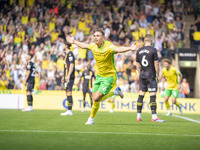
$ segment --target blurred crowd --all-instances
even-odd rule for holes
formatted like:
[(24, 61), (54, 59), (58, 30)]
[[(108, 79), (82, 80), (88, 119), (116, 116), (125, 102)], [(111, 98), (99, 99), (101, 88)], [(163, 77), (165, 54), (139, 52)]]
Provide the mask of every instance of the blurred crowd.
[[(59, 90), (64, 89), (60, 79), (63, 75), (63, 63), (65, 56), (63, 48), (66, 41), (65, 36), (69, 34), (75, 37), (76, 40), (82, 41), (88, 43), (93, 42), (93, 31), (99, 27), (105, 29), (105, 39), (111, 41), (118, 46), (130, 46), (135, 40), (142, 40), (147, 33), (154, 35), (154, 46), (157, 50), (160, 62), (163, 58), (172, 58), (177, 48), (183, 48), (187, 38), (185, 38), (185, 15), (191, 13), (198, 14), (200, 11), (200, 1), (196, 2), (193, 6), (193, 0), (190, 1), (180, 0), (91, 0), (13, 0), (7, 1), (1, 0), (0, 3), (0, 77), (0, 89), (23, 89), (23, 82), (25, 78), (25, 74), (26, 62), (25, 57), (27, 53), (32, 53), (34, 56), (33, 60), (36, 65), (36, 69), (35, 90)], [(135, 61), (135, 52), (127, 52), (126, 54), (115, 54), (116, 67), (119, 79), (118, 83), (125, 92), (137, 92), (138, 88), (138, 76), (136, 72)], [(95, 71), (96, 64), (92, 52), (80, 48), (74, 44), (70, 47), (75, 56), (76, 74), (74, 89), (79, 90), (77, 86), (82, 72), (88, 64), (92, 64), (92, 70)], [(200, 17), (196, 16), (194, 24), (191, 28), (190, 40), (195, 44), (196, 39), (200, 35), (194, 36), (199, 29)]]

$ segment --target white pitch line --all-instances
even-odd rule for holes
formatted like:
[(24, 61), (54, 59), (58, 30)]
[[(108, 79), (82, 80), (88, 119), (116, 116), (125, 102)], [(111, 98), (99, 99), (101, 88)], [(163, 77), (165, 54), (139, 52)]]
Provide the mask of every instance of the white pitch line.
[(199, 121), (185, 117), (172, 114), (172, 116), (183, 119), (193, 122), (198, 123), (200, 124), (200, 121)]
[(136, 133), (120, 132), (91, 132), (85, 131), (87, 132), (81, 131), (50, 131), (34, 130), (0, 130), (0, 132), (18, 132), (31, 133), (29, 132), (34, 133), (69, 133), (84, 134), (106, 134), (121, 135), (149, 135), (153, 136), (151, 135), (160, 136), (185, 136), (196, 137), (200, 137), (200, 135), (196, 135), (184, 134), (161, 134), (157, 133), (159, 134), (155, 133)]

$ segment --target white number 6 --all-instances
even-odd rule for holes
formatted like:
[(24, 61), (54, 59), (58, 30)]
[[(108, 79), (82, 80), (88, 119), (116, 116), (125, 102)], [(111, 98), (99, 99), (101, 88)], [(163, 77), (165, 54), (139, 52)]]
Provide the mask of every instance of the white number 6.
[(141, 62), (144, 67), (147, 67), (148, 65), (148, 61), (146, 60), (146, 56), (145, 54), (142, 58), (142, 62)]

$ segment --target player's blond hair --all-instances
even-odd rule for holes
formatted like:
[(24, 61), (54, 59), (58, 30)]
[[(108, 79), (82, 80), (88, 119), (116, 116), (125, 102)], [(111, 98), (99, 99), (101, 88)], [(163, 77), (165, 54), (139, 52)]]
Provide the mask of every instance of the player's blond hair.
[(153, 40), (153, 36), (150, 34), (146, 34), (144, 40), (144, 42), (151, 42), (152, 44)]
[(167, 64), (171, 64), (171, 63), (170, 59), (165, 58), (163, 61), (164, 62), (169, 63)]
[(105, 31), (101, 28), (99, 28), (95, 30), (94, 33), (96, 32), (100, 32), (103, 36), (105, 35)]

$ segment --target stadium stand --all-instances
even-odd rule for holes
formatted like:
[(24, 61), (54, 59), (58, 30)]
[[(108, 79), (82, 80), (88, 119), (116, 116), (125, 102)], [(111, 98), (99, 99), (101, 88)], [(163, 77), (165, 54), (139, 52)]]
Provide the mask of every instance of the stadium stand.
[[(1, 78), (0, 89), (23, 89), (23, 86), (18, 86), (25, 79), (25, 66), (26, 62), (25, 57), (27, 53), (33, 54), (36, 65), (36, 83), (35, 90), (59, 90), (63, 89), (63, 85), (61, 84), (60, 80), (63, 75), (63, 65), (64, 55), (63, 50), (66, 34), (70, 34), (74, 36), (76, 40), (83, 41), (89, 43), (93, 41), (92, 35), (94, 30), (100, 27), (105, 30), (105, 38), (111, 41), (118, 46), (128, 46), (136, 40), (142, 40), (147, 33), (153, 34), (154, 38), (155, 48), (157, 48), (160, 62), (164, 58), (173, 58), (175, 53), (178, 48), (184, 48), (188, 42), (186, 37), (190, 38), (191, 47), (200, 45), (200, 18), (198, 15), (200, 12), (200, 2), (192, 3), (194, 1), (173, 0), (169, 1), (163, 0), (157, 1), (153, 0), (149, 1), (143, 0), (53, 0), (26, 0), (11, 0), (9, 1), (0, 1), (1, 18), (0, 21), (0, 76)], [(135, 52), (126, 52), (128, 53), (115, 55), (116, 65), (119, 79), (118, 83), (125, 92), (137, 92), (138, 88), (138, 76), (136, 72), (135, 61)], [(92, 52), (79, 48), (75, 45), (70, 46), (76, 58), (76, 76), (74, 90), (78, 90), (77, 85), (81, 74), (89, 62), (92, 66), (92, 70), (95, 71), (95, 63)], [(185, 17), (192, 13), (195, 14), (195, 20), (191, 26), (191, 28), (186, 34), (185, 29), (186, 26)]]

